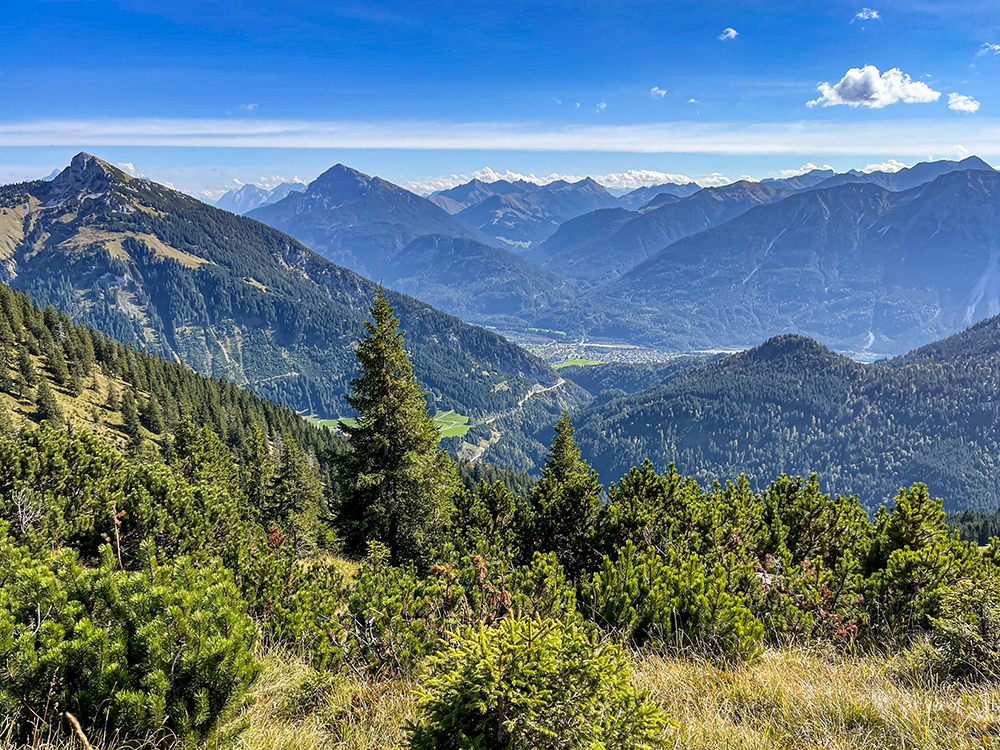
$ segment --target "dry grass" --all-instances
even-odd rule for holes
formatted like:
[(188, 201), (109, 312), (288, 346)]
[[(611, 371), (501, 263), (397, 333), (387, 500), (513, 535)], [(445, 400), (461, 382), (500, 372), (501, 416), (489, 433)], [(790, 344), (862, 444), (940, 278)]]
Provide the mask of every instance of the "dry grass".
[[(903, 748), (910, 750), (966, 749), (1000, 747), (1000, 689), (996, 686), (940, 686), (901, 677), (900, 662), (842, 656), (795, 648), (768, 651), (759, 665), (725, 671), (697, 661), (646, 657), (637, 660), (633, 669), (634, 682), (660, 704), (677, 725), (668, 734), (668, 747), (677, 750), (877, 750)], [(371, 682), (349, 676), (315, 673), (302, 659), (278, 649), (261, 654), (264, 670), (243, 708), (227, 720), (208, 744), (214, 750), (392, 750), (401, 746), (406, 721), (416, 718), (412, 681)], [(29, 750), (74, 750), (81, 747), (68, 733), (39, 738)], [(111, 750), (114, 744), (94, 741), (95, 750)], [(11, 748), (0, 727), (0, 749)]]
[(996, 686), (937, 686), (902, 678), (896, 665), (874, 657), (854, 658), (816, 653), (805, 649), (769, 650), (760, 664), (728, 672), (697, 662), (649, 658), (639, 661), (634, 668), (634, 682), (649, 693), (678, 725), (671, 738), (672, 747), (687, 750), (772, 750), (777, 748), (830, 750), (898, 748), (922, 749), (999, 747), (1000, 695)]
[(341, 675), (323, 675), (309, 668), (301, 659), (280, 651), (273, 651), (263, 657), (264, 669), (245, 708), (220, 731), (219, 747), (286, 750), (387, 750), (398, 747), (403, 739), (405, 722), (415, 717), (415, 700), (412, 694), (413, 683), (403, 681), (373, 682)]

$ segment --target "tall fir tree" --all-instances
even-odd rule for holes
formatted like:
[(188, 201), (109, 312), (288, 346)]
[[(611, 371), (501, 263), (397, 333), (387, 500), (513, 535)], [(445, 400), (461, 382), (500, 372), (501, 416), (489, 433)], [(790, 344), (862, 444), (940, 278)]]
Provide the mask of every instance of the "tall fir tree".
[(528, 523), (531, 542), (526, 548), (544, 552), (555, 552), (568, 574), (574, 577), (600, 563), (600, 556), (595, 547), (595, 524), (600, 513), (602, 488), (597, 474), (582, 457), (573, 435), (574, 430), (565, 411), (555, 427), (555, 434), (540, 482), (533, 489), (531, 495), (532, 512)]
[(396, 561), (411, 560), (426, 564), (433, 549), (441, 543), (442, 533), (449, 522), (459, 483), (455, 464), (438, 445), (440, 433), (431, 416), (404, 345), (398, 318), (380, 290), (371, 310), (372, 320), (366, 322), (367, 335), (360, 340), (356, 352), (360, 373), (351, 382), (351, 393), (345, 400), (359, 415), (355, 425), (341, 424), (341, 428), (349, 437), (350, 449), (336, 459), (335, 474), (341, 497), (340, 519), (348, 550), (361, 553), (369, 540), (385, 543)]

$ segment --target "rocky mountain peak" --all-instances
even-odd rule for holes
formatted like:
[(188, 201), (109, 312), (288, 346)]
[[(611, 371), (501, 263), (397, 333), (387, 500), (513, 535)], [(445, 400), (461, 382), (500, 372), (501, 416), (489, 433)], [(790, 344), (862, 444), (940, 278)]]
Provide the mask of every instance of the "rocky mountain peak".
[(50, 206), (75, 198), (91, 197), (105, 194), (117, 184), (123, 183), (129, 179), (122, 171), (92, 155), (82, 152), (74, 157), (69, 166), (57, 175), (50, 183)]

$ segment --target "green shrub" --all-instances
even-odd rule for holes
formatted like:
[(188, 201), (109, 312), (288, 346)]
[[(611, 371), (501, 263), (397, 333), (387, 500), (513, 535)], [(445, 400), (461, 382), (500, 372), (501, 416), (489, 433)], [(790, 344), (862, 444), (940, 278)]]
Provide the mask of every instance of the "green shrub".
[(940, 617), (931, 619), (935, 649), (932, 665), (935, 670), (949, 677), (979, 679), (1000, 679), (1000, 582), (994, 575), (980, 580), (965, 579), (941, 597)]
[(461, 750), (480, 748), (530, 750), (592, 750), (641, 749), (661, 746), (666, 717), (631, 686), (628, 661), (620, 646), (593, 641), (581, 625), (571, 622), (525, 618), (509, 618), (496, 627), (479, 626), (453, 638), (451, 647), (433, 660), (430, 672), (419, 689), (421, 718), (408, 730), (411, 750)]
[(83, 569), (68, 550), (45, 560), (12, 543), (5, 526), (0, 526), (0, 664), (0, 713), (8, 717), (23, 739), (34, 726), (56, 722), (60, 711), (72, 712), (88, 732), (97, 729), (124, 739), (143, 738), (163, 732), (185, 738), (203, 737), (254, 679), (258, 671), (252, 653), (256, 632), (228, 572), (219, 566), (194, 567), (186, 558), (161, 566), (150, 551), (140, 571), (121, 571), (109, 547), (103, 548), (104, 563), (98, 568)]
[(665, 560), (651, 546), (641, 552), (629, 541), (618, 553), (615, 561), (605, 557), (603, 567), (584, 588), (583, 600), (586, 614), (602, 628), (619, 634), (636, 646), (659, 648), (674, 652), (691, 651), (707, 657), (731, 661), (753, 660), (760, 656), (763, 626), (744, 605), (741, 595), (729, 592), (725, 570), (719, 565), (709, 568), (693, 553), (683, 556), (670, 551)]

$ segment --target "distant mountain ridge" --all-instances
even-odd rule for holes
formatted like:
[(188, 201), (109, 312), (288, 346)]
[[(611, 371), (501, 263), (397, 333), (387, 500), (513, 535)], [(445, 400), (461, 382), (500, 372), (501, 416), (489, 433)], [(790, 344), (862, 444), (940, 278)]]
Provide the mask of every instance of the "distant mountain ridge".
[(271, 189), (263, 188), (255, 184), (247, 184), (223, 194), (213, 205), (218, 208), (242, 215), (260, 206), (276, 202), (287, 196), (289, 193), (303, 190), (307, 186), (300, 182), (284, 182)]
[(758, 183), (741, 181), (719, 188), (705, 188), (685, 198), (664, 194), (654, 197), (651, 204), (633, 213), (620, 208), (607, 209), (582, 216), (563, 224), (551, 238), (537, 248), (525, 253), (525, 258), (543, 268), (559, 271), (562, 275), (590, 284), (598, 284), (614, 280), (671, 243), (719, 225), (741, 214), (754, 206), (777, 201), (791, 194), (788, 190)]

